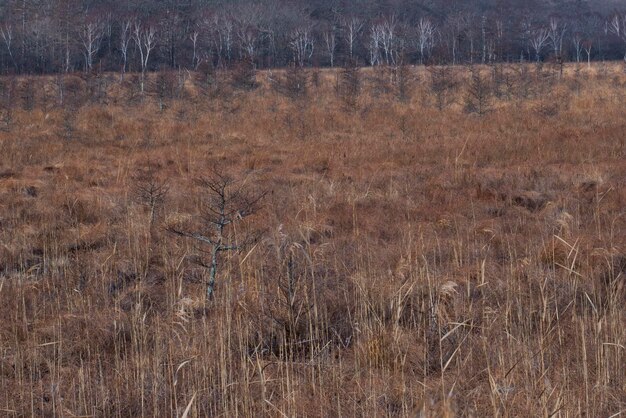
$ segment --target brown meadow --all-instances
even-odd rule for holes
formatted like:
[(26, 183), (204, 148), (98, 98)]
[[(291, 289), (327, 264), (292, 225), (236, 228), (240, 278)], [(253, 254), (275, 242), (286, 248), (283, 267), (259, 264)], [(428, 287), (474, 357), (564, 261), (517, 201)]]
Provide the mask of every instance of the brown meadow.
[[(619, 416), (626, 408), (626, 75), (617, 64), (592, 67), (497, 66), (475, 70), (478, 82), (466, 68), (435, 69), (278, 71), (257, 73), (255, 89), (244, 70), (235, 75), (174, 73), (152, 74), (150, 92), (142, 97), (131, 74), (121, 83), (117, 76), (6, 79), (0, 142), (0, 409), (5, 416), (581, 416)], [(248, 234), (256, 237), (239, 249), (221, 253), (214, 298), (206, 300), (208, 246), (169, 232), (173, 224), (200, 231), (208, 191), (197, 181), (217, 170), (240, 181), (248, 191), (265, 193), (259, 209), (228, 228), (228, 240), (241, 243)], [(159, 196), (146, 192), (151, 184), (162, 188)]]

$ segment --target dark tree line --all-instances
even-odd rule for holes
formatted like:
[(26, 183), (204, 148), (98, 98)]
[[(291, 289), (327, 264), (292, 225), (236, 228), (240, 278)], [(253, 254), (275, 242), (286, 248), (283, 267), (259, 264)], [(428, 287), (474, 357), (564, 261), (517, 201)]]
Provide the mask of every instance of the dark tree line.
[(280, 67), (294, 64), (299, 66), (380, 65), (443, 63), (454, 64), (556, 60), (581, 62), (626, 59), (626, 7), (610, 0), (479, 0), (463, 1), (441, 0), (230, 0), (3, 0), (0, 4), (0, 70), (4, 73), (57, 73), (79, 71), (129, 71), (141, 73), (166, 68), (230, 67), (242, 61), (252, 62), (256, 68)]

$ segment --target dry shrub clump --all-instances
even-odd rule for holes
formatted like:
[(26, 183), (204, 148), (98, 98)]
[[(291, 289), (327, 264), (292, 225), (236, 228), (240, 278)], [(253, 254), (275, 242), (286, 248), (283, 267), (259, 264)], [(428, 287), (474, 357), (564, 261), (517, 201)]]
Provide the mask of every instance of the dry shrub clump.
[[(616, 66), (601, 69), (525, 66), (398, 68), (311, 71), (295, 67), (271, 75), (243, 65), (232, 73), (206, 67), (193, 74), (177, 72), (150, 75), (141, 94), (136, 75), (2, 79), (0, 114), (0, 410), (4, 416), (578, 416), (615, 416), (626, 409), (626, 215), (625, 74)], [(205, 180), (217, 171), (237, 181), (226, 193), (226, 214)], [(263, 196), (250, 211), (244, 197)], [(214, 270), (210, 251), (220, 244)], [(216, 286), (208, 299), (207, 284), (213, 276)], [(221, 219), (229, 221), (214, 235)]]

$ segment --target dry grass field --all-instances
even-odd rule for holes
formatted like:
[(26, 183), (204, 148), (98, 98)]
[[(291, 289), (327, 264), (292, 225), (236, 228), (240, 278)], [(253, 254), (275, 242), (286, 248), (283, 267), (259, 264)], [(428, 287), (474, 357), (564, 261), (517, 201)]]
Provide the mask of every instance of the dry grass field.
[[(618, 417), (626, 411), (626, 74), (619, 65), (559, 69), (531, 65), (483, 68), (472, 77), (467, 68), (264, 72), (256, 75), (259, 86), (250, 89), (238, 74), (214, 74), (208, 84), (201, 75), (184, 73), (152, 75), (146, 95), (137, 94), (135, 76), (105, 75), (95, 80), (76, 77), (2, 80), (5, 92), (0, 135), (0, 416), (347, 417), (402, 416), (473, 416)], [(213, 246), (186, 235), (211, 233), (210, 214), (218, 202), (208, 185), (217, 178), (228, 180), (234, 215), (222, 238), (236, 249), (219, 251), (214, 297), (205, 297)], [(248, 197), (262, 198), (247, 212), (241, 204)]]

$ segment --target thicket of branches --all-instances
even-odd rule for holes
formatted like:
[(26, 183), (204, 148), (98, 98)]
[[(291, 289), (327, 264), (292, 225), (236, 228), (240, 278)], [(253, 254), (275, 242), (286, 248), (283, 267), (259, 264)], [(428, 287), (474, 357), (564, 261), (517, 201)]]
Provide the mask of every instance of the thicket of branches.
[(395, 65), (399, 63), (476, 63), (555, 60), (580, 62), (603, 59), (623, 59), (626, 53), (626, 9), (611, 1), (561, 0), (542, 1), (492, 0), (456, 2), (443, 0), (357, 1), (334, 0), (296, 1), (266, 0), (246, 1), (192, 0), (126, 0), (6, 0), (0, 4), (0, 70), (5, 73), (53, 73), (79, 71), (131, 71), (141, 73), (166, 68), (230, 67), (243, 60), (254, 63), (257, 68), (281, 67), (293, 64), (300, 66), (336, 66), (356, 62), (360, 65)]

